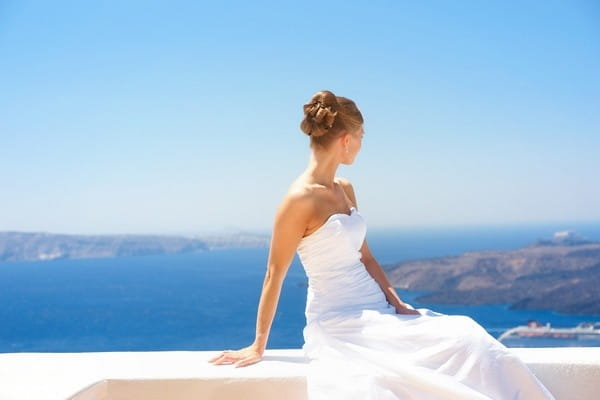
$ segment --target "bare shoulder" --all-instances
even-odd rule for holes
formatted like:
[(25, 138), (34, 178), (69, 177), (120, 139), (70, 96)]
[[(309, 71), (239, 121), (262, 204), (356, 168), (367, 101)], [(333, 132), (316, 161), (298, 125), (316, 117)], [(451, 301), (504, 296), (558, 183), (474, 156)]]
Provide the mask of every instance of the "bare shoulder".
[(299, 218), (295, 219), (303, 219), (305, 220), (309, 218), (314, 210), (314, 197), (313, 190), (309, 187), (296, 182), (290, 185), (281, 202), (278, 208), (278, 215), (287, 214), (292, 214)]
[(341, 177), (336, 177), (335, 179), (342, 187), (347, 196), (348, 196), (356, 208), (357, 206), (358, 208), (356, 198), (353, 185), (352, 184), (347, 178)]
[(291, 185), (283, 197), (277, 209), (273, 223), (273, 231), (271, 237), (268, 261), (268, 276), (280, 285), (294, 257), (294, 252), (297, 248), (305, 232), (312, 213), (312, 199), (302, 185)]

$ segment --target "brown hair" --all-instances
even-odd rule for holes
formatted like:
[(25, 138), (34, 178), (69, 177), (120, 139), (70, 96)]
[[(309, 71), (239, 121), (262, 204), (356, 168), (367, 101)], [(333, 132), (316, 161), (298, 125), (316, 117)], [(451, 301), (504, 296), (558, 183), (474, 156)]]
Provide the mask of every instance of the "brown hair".
[(321, 90), (313, 95), (311, 99), (303, 107), (304, 113), (304, 117), (300, 125), (302, 131), (311, 137), (311, 145), (317, 145), (323, 147), (328, 147), (333, 140), (346, 132), (353, 133), (359, 129), (364, 122), (361, 112), (353, 101), (347, 98), (334, 95), (331, 91), (325, 90)]

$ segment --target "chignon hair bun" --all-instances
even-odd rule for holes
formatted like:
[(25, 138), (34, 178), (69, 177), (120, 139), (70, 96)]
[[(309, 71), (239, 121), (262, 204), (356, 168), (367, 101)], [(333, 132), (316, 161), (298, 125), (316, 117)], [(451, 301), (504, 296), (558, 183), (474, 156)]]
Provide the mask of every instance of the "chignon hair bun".
[(327, 147), (331, 141), (345, 132), (355, 132), (363, 123), (363, 118), (361, 113), (353, 101), (345, 97), (337, 96), (329, 90), (321, 90), (314, 94), (308, 102), (303, 105), (304, 117), (300, 125), (300, 129), (307, 135), (311, 137), (311, 145), (314, 144)]
[(317, 92), (310, 101), (303, 106), (304, 114), (304, 118), (300, 126), (303, 132), (310, 136), (317, 137), (324, 135), (333, 127), (336, 117), (338, 113), (337, 109), (338, 105), (336, 96), (330, 91), (325, 90)]

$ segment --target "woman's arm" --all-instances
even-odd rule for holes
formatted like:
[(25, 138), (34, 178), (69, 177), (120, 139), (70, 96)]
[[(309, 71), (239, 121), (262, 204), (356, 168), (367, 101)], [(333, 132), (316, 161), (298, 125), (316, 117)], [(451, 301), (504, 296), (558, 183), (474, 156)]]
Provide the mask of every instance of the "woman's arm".
[[(397, 313), (406, 314), (414, 314), (421, 315), (418, 311), (408, 308), (404, 302), (400, 298), (381, 267), (372, 254), (367, 244), (366, 237), (360, 249), (362, 255), (361, 260), (369, 273), (378, 284), (382, 290), (389, 304), (395, 307)], [(338, 178), (338, 180), (342, 185), (346, 194), (353, 203), (356, 208), (357, 206), (356, 197), (351, 183), (346, 179), (342, 178)]]
[(237, 351), (227, 350), (209, 360), (216, 365), (235, 362), (236, 367), (246, 366), (260, 361), (266, 348), (271, 326), (277, 307), (283, 281), (294, 257), (294, 253), (306, 229), (312, 210), (309, 198), (301, 194), (288, 194), (283, 200), (276, 213), (271, 240), (266, 273), (258, 306), (255, 341), (250, 345)]
[(381, 288), (388, 302), (395, 307), (397, 313), (404, 314), (412, 314), (421, 315), (418, 311), (408, 308), (405, 303), (401, 300), (392, 284), (389, 281), (384, 271), (372, 255), (368, 247), (366, 239), (365, 239), (360, 251), (363, 255), (361, 260), (369, 273), (377, 282)]

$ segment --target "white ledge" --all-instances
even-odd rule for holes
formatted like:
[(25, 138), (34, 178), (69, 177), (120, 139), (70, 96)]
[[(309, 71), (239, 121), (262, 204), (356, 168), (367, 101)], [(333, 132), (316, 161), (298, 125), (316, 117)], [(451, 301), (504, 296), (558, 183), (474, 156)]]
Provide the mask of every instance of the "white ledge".
[[(268, 399), (306, 400), (305, 372), (307, 362), (301, 349), (267, 349), (261, 362), (246, 367), (236, 368), (232, 365), (214, 365), (206, 361), (220, 352), (216, 351), (103, 352), (77, 353), (0, 353), (0, 400), (22, 400), (26, 399), (47, 400), (113, 400), (136, 399), (155, 400), (162, 399), (177, 400), (200, 399)], [(510, 349), (524, 361), (555, 396), (557, 400), (585, 400), (598, 398), (600, 391), (600, 347), (582, 348), (514, 348)]]

